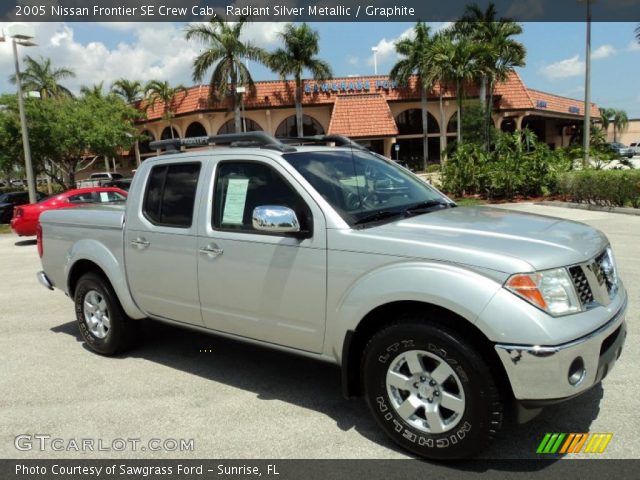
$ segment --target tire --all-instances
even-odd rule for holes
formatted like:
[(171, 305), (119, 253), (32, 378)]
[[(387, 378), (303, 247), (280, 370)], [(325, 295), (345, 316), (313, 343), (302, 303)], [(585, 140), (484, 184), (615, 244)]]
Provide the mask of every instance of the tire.
[(362, 362), (362, 377), (366, 401), (376, 421), (394, 442), (417, 456), (435, 460), (470, 459), (485, 448), (502, 425), (503, 407), (495, 382), (487, 365), (473, 348), (453, 331), (439, 325), (430, 324), (418, 316), (412, 316), (382, 329), (371, 338), (364, 350)]
[(94, 273), (86, 273), (78, 281), (74, 296), (76, 316), (80, 331), (87, 345), (94, 351), (100, 354), (110, 356), (124, 351), (131, 347), (136, 337), (138, 324), (125, 314), (115, 293), (109, 282), (101, 275)]

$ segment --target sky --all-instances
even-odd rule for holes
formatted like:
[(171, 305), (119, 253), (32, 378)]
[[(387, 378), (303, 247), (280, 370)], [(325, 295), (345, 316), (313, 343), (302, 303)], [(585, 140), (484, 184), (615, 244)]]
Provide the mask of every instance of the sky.
[[(51, 57), (55, 66), (65, 66), (76, 71), (77, 77), (64, 83), (75, 92), (83, 85), (92, 85), (104, 80), (106, 86), (118, 78), (167, 80), (175, 84), (193, 85), (191, 70), (193, 60), (203, 46), (184, 39), (185, 24), (173, 23), (46, 23), (34, 24), (38, 47), (21, 48), (21, 55)], [(584, 98), (585, 23), (523, 23), (524, 33), (518, 38), (527, 48), (527, 65), (517, 70), (528, 87), (574, 98)], [(630, 118), (640, 118), (640, 46), (634, 36), (635, 23), (593, 23), (592, 28), (592, 100), (601, 106), (625, 110)], [(320, 57), (330, 63), (336, 76), (374, 74), (372, 47), (377, 46), (378, 74), (386, 74), (397, 59), (393, 46), (395, 41), (411, 33), (412, 23), (312, 23), (320, 36)], [(278, 34), (285, 24), (261, 22), (249, 24), (244, 37), (267, 49), (274, 49), (280, 44)], [(10, 43), (0, 43), (0, 92), (13, 92), (15, 87), (8, 82), (9, 73), (14, 71)], [(269, 80), (278, 78), (265, 67), (249, 63), (254, 80)], [(443, 23), (433, 23), (432, 29), (443, 28)]]

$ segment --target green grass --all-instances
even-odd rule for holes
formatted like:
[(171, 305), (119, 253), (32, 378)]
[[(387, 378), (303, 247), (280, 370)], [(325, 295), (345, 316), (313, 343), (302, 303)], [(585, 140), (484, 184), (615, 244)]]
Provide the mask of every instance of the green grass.
[(11, 233), (11, 229), (9, 224), (0, 224), (0, 234), (7, 234)]
[(487, 203), (486, 200), (474, 198), (462, 198), (460, 199), (454, 199), (455, 202), (460, 206), (472, 206), (483, 205)]

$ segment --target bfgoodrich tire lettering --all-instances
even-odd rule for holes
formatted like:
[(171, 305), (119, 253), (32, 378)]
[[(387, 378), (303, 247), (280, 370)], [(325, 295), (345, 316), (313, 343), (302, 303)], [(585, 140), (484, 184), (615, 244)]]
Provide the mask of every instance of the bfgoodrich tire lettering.
[(366, 400), (376, 421), (393, 441), (416, 455), (432, 459), (449, 459), (470, 458), (486, 446), (501, 425), (503, 408), (493, 379), (486, 364), (473, 348), (451, 331), (439, 325), (430, 324), (418, 317), (412, 317), (386, 327), (373, 336), (366, 346), (363, 358), (362, 373)]
[(93, 273), (86, 273), (78, 281), (74, 296), (76, 316), (80, 331), (87, 345), (96, 352), (105, 355), (112, 355), (129, 349), (136, 337), (137, 323), (126, 316), (110, 284), (103, 276)]

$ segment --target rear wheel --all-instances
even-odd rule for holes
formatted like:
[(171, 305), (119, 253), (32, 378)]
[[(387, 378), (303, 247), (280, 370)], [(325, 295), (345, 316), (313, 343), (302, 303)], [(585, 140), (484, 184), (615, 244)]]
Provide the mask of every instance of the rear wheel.
[(86, 273), (78, 281), (75, 293), (75, 304), (76, 316), (80, 331), (88, 346), (96, 352), (105, 355), (113, 355), (130, 348), (136, 336), (137, 324), (125, 314), (109, 282), (103, 276), (93, 273)]
[(469, 343), (460, 339), (454, 332), (440, 326), (430, 325), (424, 319), (412, 318), (386, 327), (372, 337), (365, 349), (362, 366), (362, 374), (366, 400), (376, 421), (393, 441), (416, 455), (432, 459), (455, 459), (472, 457), (485, 447), (501, 425), (503, 408), (494, 381), (486, 364)]

